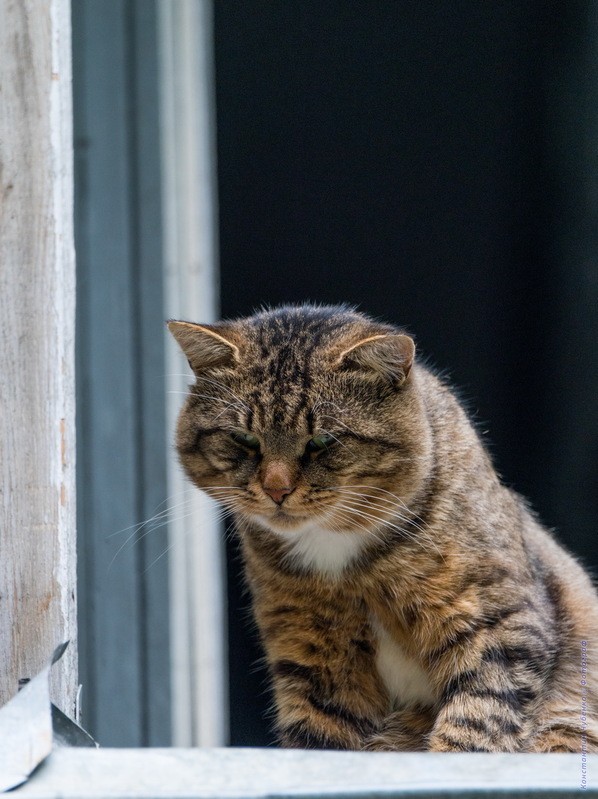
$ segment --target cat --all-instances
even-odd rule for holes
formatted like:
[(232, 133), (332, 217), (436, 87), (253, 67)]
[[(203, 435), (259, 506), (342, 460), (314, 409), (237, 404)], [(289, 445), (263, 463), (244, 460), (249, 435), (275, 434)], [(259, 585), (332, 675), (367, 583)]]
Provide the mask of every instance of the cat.
[(467, 752), (598, 752), (598, 702), (593, 675), (597, 679), (598, 597), (586, 572), (539, 523), (522, 498), (501, 483), (471, 422), (448, 386), (415, 358), (414, 340), (399, 328), (372, 320), (348, 307), (301, 305), (268, 309), (248, 318), (208, 325), (173, 320), (167, 323), (196, 376), (179, 418), (175, 443), (187, 478), (233, 513), (240, 538), (255, 617), (273, 681), (277, 732), (281, 746), (328, 749)]

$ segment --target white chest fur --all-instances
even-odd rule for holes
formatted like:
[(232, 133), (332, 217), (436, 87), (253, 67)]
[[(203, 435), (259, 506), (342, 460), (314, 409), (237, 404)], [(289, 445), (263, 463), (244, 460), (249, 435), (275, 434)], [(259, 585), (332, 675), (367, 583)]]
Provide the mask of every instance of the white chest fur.
[(310, 525), (297, 530), (287, 531), (281, 535), (288, 545), (288, 552), (287, 557), (305, 569), (312, 570), (328, 576), (338, 576), (354, 560), (358, 557), (365, 544), (365, 539), (363, 533), (353, 532), (335, 532), (321, 528), (315, 525)]
[[(287, 557), (301, 567), (331, 577), (339, 577), (345, 568), (359, 556), (366, 543), (364, 534), (356, 532), (335, 532), (320, 528), (314, 524), (297, 529), (278, 533), (287, 544)], [(434, 703), (437, 697), (428, 677), (419, 664), (407, 654), (373, 616), (370, 621), (376, 640), (376, 668), (393, 704), (397, 706), (408, 706), (420, 703), (426, 705)]]
[(407, 706), (418, 704), (428, 705), (434, 703), (437, 697), (433, 687), (427, 675), (416, 661), (405, 653), (403, 649), (379, 623), (375, 618), (371, 622), (377, 643), (376, 666), (380, 677), (388, 693), (391, 700), (395, 706)]

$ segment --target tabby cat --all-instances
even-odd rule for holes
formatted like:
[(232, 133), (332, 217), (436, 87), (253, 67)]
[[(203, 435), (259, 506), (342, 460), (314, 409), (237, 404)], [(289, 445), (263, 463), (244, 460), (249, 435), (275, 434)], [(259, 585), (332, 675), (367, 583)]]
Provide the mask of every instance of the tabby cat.
[(241, 540), (255, 615), (274, 684), (279, 739), (283, 746), (327, 749), (496, 752), (598, 751), (598, 701), (594, 683), (598, 637), (598, 598), (586, 573), (538, 522), (519, 495), (502, 485), (474, 428), (447, 385), (414, 359), (414, 342), (406, 333), (347, 308), (305, 306), (268, 310), (245, 319), (206, 325), (171, 320), (168, 326), (187, 357), (196, 378), (180, 415), (176, 440), (180, 460), (190, 480), (233, 513)]

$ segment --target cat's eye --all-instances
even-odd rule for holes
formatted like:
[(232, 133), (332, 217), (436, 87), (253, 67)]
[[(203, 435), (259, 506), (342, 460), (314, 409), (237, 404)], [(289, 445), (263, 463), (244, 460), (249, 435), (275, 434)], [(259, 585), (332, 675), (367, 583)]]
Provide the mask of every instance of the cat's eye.
[(231, 433), (231, 438), (238, 444), (249, 449), (257, 451), (260, 447), (260, 441), (256, 436), (250, 433), (238, 431)]
[(306, 452), (311, 453), (315, 453), (327, 450), (336, 440), (332, 435), (324, 433), (313, 437), (309, 440), (306, 446)]

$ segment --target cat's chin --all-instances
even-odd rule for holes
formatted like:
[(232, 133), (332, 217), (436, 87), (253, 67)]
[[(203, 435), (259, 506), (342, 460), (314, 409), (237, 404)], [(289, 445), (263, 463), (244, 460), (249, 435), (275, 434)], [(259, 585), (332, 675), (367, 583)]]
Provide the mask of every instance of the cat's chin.
[(269, 516), (254, 513), (253, 518), (260, 526), (283, 537), (287, 534), (300, 534), (304, 531), (312, 532), (316, 528), (329, 535), (342, 535), (347, 532), (355, 532), (349, 528), (345, 530), (340, 529), (338, 523), (329, 524), (330, 520), (328, 514), (293, 514), (280, 509)]
[(254, 519), (262, 526), (280, 535), (284, 535), (288, 531), (299, 532), (302, 528), (311, 526), (313, 523), (313, 519), (306, 515), (299, 515), (291, 514), (281, 509), (268, 516), (255, 514)]

